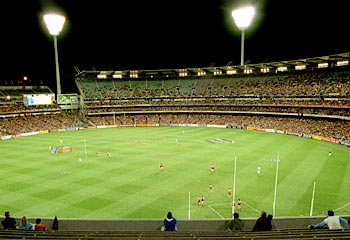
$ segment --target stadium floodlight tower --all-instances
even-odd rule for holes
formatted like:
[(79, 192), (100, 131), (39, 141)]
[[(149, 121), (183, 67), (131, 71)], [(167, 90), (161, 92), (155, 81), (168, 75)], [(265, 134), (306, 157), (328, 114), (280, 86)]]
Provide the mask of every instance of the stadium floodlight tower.
[(234, 19), (234, 21), (237, 26), (241, 31), (242, 32), (241, 37), (241, 64), (243, 67), (244, 63), (244, 47), (245, 31), (249, 26), (250, 25), (255, 14), (255, 10), (253, 7), (249, 6), (245, 7), (243, 7), (232, 11), (232, 16)]
[(59, 94), (61, 94), (60, 74), (59, 71), (58, 55), (57, 44), (57, 37), (62, 30), (65, 22), (65, 17), (57, 14), (47, 14), (45, 15), (44, 16), (44, 21), (50, 34), (53, 36), (54, 42), (55, 59), (56, 73), (57, 94), (57, 99)]

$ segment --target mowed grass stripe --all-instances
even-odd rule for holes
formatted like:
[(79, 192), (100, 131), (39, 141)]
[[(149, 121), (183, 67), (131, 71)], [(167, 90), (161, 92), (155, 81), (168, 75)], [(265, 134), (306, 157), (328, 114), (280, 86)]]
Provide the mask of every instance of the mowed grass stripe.
[[(61, 217), (78, 218), (163, 218), (165, 212), (172, 210), (180, 220), (188, 217), (188, 194), (191, 193), (191, 218), (210, 218), (231, 217), (231, 200), (227, 195), (227, 189), (233, 185), (233, 162), (237, 159), (236, 197), (243, 200), (241, 217), (256, 217), (260, 210), (272, 211), (273, 196), (277, 158), (281, 159), (277, 197), (277, 216), (309, 215), (313, 180), (317, 181), (315, 204), (315, 212), (324, 212), (332, 202), (333, 209), (346, 205), (346, 199), (349, 199), (349, 191), (346, 187), (349, 177), (344, 173), (349, 171), (349, 149), (338, 145), (286, 135), (233, 129), (218, 129), (195, 127), (134, 127), (128, 128), (102, 129), (60, 132), (9, 140), (0, 142), (1, 169), (0, 173), (12, 176), (13, 180), (9, 183), (8, 178), (2, 178), (0, 191), (11, 198), (0, 200), (0, 207), (11, 210), (16, 215), (51, 217), (57, 214)], [(48, 154), (49, 146), (71, 146), (74, 152), (62, 154)], [(206, 199), (206, 207), (197, 207), (196, 198), (202, 194)], [(209, 143), (212, 139), (233, 140), (236, 143)], [(337, 181), (327, 178), (328, 173), (326, 169), (339, 176)], [(34, 202), (30, 206), (20, 203), (24, 198)], [(210, 166), (213, 162), (217, 166), (214, 175), (210, 171)], [(160, 173), (159, 168), (160, 161), (165, 164), (165, 171)], [(208, 192), (208, 184), (213, 184), (214, 190), (212, 194)], [(257, 166), (261, 166), (262, 171), (259, 176), (256, 171)], [(103, 152), (101, 157), (96, 156), (97, 151)], [(328, 151), (332, 151), (332, 156), (328, 158)], [(106, 157), (107, 152), (112, 154), (111, 158)], [(349, 211), (350, 207), (346, 207), (341, 211)], [(338, 161), (329, 161), (333, 158)]]

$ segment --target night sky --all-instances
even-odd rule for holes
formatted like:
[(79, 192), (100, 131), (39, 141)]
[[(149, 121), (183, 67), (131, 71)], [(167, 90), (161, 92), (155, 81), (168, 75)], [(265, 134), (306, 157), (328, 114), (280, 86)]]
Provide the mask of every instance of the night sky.
[(316, 0), (230, 0), (162, 0), (156, 1), (148, 0), (131, 0), (127, 1), (115, 0), (40, 0), (13, 0), (1, 2), (1, 69), (0, 86), (11, 80), (15, 81), (26, 76), (35, 83), (39, 80), (55, 89), (55, 70), (53, 38), (49, 34), (42, 22), (43, 13), (54, 10), (62, 12), (67, 18), (63, 31), (58, 37), (58, 48), (62, 86), (62, 93), (70, 93), (74, 84), (75, 66), (81, 70), (113, 70), (152, 69), (223, 66), (229, 63), (236, 65), (240, 64), (241, 33), (234, 24), (231, 12), (236, 7), (249, 4), (256, 7), (256, 15), (251, 26), (246, 30), (245, 49), (245, 63), (256, 63), (289, 60), (335, 54), (350, 51), (349, 26), (349, 11), (345, 0), (322, 1)]

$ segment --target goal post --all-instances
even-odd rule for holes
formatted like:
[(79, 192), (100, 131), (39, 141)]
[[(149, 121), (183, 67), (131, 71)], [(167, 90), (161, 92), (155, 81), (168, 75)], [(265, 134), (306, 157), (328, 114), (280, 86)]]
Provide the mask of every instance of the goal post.
[(189, 191), (188, 196), (188, 218), (190, 221), (191, 215), (191, 208), (190, 210), (191, 202), (191, 196)]
[(235, 211), (235, 203), (236, 187), (236, 157), (235, 155), (234, 162), (234, 167), (233, 182), (233, 186), (232, 201), (232, 209), (231, 216), (232, 218)]
[(275, 180), (274, 192), (273, 207), (273, 215), (275, 218), (276, 214), (276, 206), (277, 190), (278, 180), (279, 164), (279, 156), (278, 154), (277, 159), (276, 169)]
[(311, 200), (310, 215), (311, 217), (313, 214), (314, 203), (315, 191), (316, 183), (314, 180), (313, 187), (312, 196)]

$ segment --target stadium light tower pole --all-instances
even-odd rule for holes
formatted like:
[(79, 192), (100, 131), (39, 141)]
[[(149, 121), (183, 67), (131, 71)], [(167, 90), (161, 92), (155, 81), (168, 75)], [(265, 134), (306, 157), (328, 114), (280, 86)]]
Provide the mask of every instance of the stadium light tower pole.
[(54, 41), (55, 60), (56, 72), (57, 95), (56, 97), (58, 101), (58, 95), (61, 94), (61, 89), (60, 76), (59, 69), (58, 56), (57, 41), (57, 37), (62, 30), (63, 26), (65, 22), (65, 17), (57, 14), (48, 14), (44, 15), (44, 21), (49, 32), (53, 37)]
[(253, 7), (247, 6), (249, 7), (243, 7), (232, 11), (232, 16), (234, 19), (234, 21), (237, 26), (241, 31), (241, 64), (243, 67), (244, 63), (244, 45), (245, 35), (245, 31), (249, 26), (255, 14), (255, 10)]

